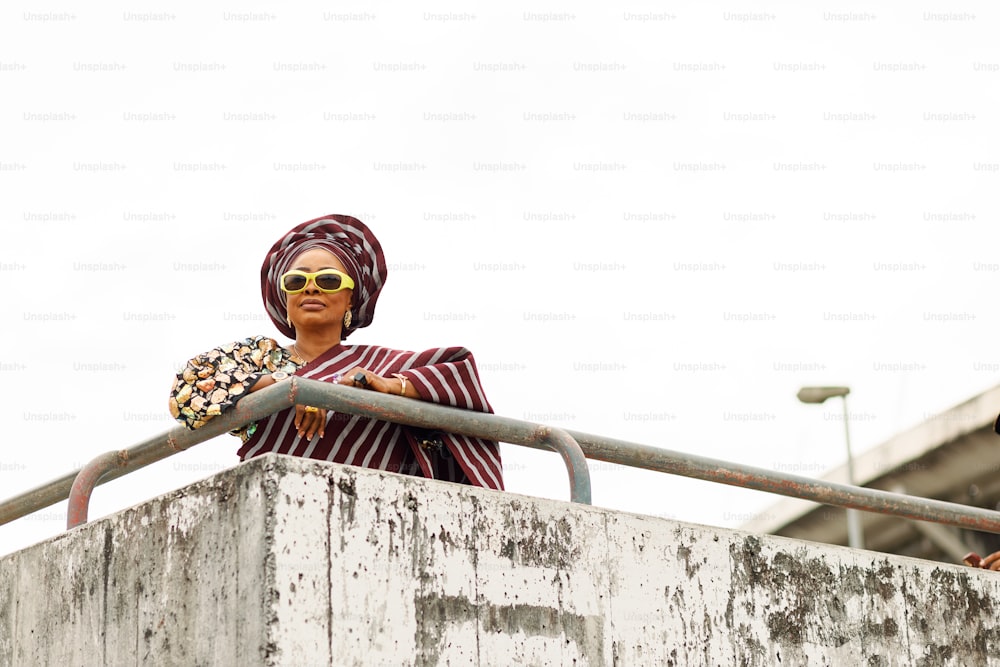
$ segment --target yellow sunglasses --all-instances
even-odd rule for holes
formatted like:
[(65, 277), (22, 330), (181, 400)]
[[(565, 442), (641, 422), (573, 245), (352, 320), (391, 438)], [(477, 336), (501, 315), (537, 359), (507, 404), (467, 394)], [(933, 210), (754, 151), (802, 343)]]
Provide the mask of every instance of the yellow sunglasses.
[(305, 290), (311, 279), (321, 292), (328, 293), (334, 293), (346, 289), (353, 289), (355, 284), (352, 278), (343, 272), (333, 269), (324, 269), (314, 273), (308, 273), (297, 270), (292, 270), (283, 274), (280, 279), (280, 286), (283, 291), (289, 294), (296, 294)]

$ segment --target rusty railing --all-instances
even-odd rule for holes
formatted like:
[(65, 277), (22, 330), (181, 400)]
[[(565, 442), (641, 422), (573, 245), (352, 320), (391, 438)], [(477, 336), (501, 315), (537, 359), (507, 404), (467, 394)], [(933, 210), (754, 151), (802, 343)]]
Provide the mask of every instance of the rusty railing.
[(570, 480), (571, 500), (588, 504), (592, 496), (586, 458), (772, 493), (842, 507), (1000, 534), (1000, 512), (862, 487), (840, 484), (569, 430), (353, 388), (293, 377), (290, 381), (259, 391), (239, 402), (235, 408), (193, 432), (180, 426), (126, 450), (109, 452), (98, 457), (82, 469), (0, 503), (0, 525), (70, 497), (68, 528), (86, 522), (89, 497), (94, 487), (238, 427), (296, 404), (308, 404), (335, 411), (559, 452), (565, 462)]
[(579, 445), (562, 429), (468, 410), (458, 409), (396, 396), (390, 396), (356, 388), (294, 377), (287, 381), (262, 390), (244, 398), (231, 410), (193, 431), (180, 426), (128, 449), (108, 452), (97, 457), (78, 471), (52, 481), (0, 504), (0, 525), (69, 498), (67, 529), (87, 522), (90, 496), (95, 487), (229, 431), (297, 404), (317, 406), (338, 412), (356, 414), (413, 426), (439, 429), (456, 434), (482, 438), (555, 451), (562, 456), (569, 475), (571, 502), (591, 503), (590, 477), (585, 457)]

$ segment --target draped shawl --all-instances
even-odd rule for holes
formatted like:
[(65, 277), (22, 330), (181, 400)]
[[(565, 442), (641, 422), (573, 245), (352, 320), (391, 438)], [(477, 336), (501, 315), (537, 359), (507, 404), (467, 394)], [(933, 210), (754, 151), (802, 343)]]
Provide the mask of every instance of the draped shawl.
[[(498, 490), (504, 489), (500, 452), (498, 442), (441, 432), (443, 447), (439, 449), (421, 447), (419, 430), (385, 421), (328, 411), (324, 437), (317, 434), (310, 440), (299, 437), (293, 423), (296, 411), (292, 408), (277, 413), (259, 422), (254, 433), (238, 452), (242, 460), (273, 452), (408, 474), (421, 474), (425, 477), (465, 483)], [(418, 353), (368, 345), (337, 345), (296, 372), (296, 376), (321, 381), (329, 381), (358, 365), (384, 377), (402, 372), (425, 401), (488, 413), (493, 411), (484, 394), (472, 354), (463, 347), (437, 348)]]

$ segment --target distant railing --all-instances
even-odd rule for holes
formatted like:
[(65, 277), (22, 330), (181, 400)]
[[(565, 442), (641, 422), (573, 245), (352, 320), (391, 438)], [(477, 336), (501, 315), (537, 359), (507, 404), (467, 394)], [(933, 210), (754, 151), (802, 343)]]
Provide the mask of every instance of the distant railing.
[(90, 495), (94, 487), (231, 430), (297, 404), (312, 405), (334, 411), (558, 452), (562, 457), (568, 470), (572, 502), (591, 503), (591, 487), (586, 458), (777, 494), (832, 505), (1000, 534), (1000, 512), (941, 501), (830, 482), (578, 432), (354, 388), (295, 377), (246, 397), (231, 410), (194, 431), (179, 427), (125, 450), (109, 452), (94, 459), (82, 469), (0, 503), (0, 525), (70, 498), (67, 527), (71, 528), (86, 522)]

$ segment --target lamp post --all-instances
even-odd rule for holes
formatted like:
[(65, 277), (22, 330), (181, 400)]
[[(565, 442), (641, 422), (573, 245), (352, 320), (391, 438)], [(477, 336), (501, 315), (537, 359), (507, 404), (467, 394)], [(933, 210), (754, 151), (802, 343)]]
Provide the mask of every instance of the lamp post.
[[(856, 486), (853, 458), (851, 448), (848, 421), (848, 412), (846, 398), (850, 391), (848, 387), (831, 386), (831, 387), (802, 387), (796, 396), (801, 402), (809, 404), (823, 404), (828, 398), (839, 397), (843, 398), (844, 414), (844, 420), (847, 455), (848, 481), (850, 485)], [(848, 545), (852, 548), (864, 549), (863, 533), (860, 521), (860, 515), (857, 510), (848, 508), (846, 512), (848, 535)]]

